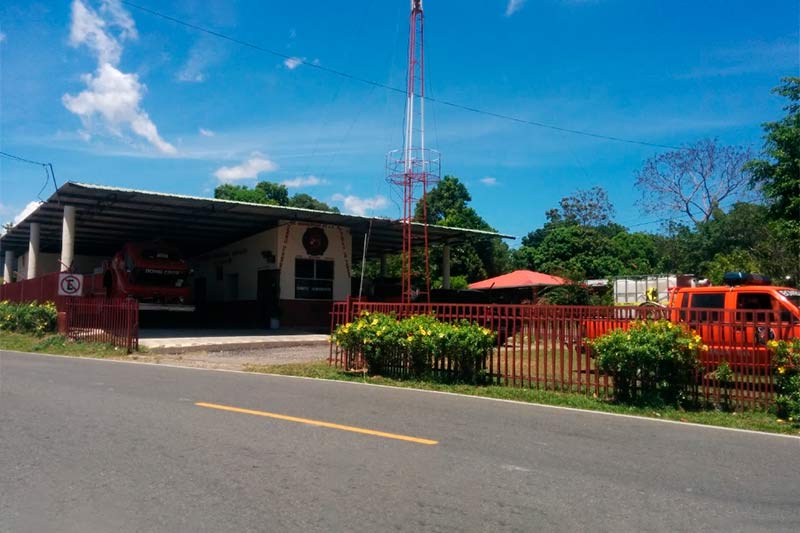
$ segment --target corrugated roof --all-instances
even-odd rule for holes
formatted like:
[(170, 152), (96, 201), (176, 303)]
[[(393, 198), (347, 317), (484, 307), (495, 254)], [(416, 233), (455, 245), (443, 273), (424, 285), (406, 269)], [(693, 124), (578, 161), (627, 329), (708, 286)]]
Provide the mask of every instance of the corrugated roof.
[[(40, 223), (40, 249), (44, 252), (60, 252), (63, 205), (76, 206), (76, 254), (110, 255), (126, 242), (160, 238), (176, 241), (188, 255), (199, 254), (277, 226), (283, 221), (291, 221), (342, 226), (351, 229), (353, 236), (353, 256), (361, 257), (364, 235), (371, 229), (368, 253), (370, 257), (399, 251), (402, 247), (402, 222), (384, 218), (342, 214), (309, 209), (269, 205), (68, 182), (25, 219), (0, 238), (0, 253), (10, 249), (22, 254), (27, 250), (31, 222)], [(462, 242), (470, 237), (514, 239), (512, 236), (478, 230), (429, 226), (429, 241), (434, 244)], [(413, 223), (413, 232), (422, 238), (423, 224)]]

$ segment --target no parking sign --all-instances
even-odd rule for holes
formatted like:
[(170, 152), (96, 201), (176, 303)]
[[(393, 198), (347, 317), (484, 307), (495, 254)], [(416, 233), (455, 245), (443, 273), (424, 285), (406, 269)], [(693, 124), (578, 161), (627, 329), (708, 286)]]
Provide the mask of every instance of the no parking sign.
[(83, 275), (79, 274), (65, 273), (60, 273), (59, 277), (58, 296), (82, 296), (83, 280)]

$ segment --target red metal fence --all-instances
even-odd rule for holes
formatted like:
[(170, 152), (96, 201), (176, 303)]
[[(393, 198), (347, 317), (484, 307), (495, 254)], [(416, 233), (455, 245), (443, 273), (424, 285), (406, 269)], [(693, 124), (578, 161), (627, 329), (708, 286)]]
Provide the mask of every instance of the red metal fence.
[[(611, 394), (611, 378), (597, 369), (587, 338), (594, 338), (612, 329), (625, 328), (636, 319), (669, 319), (674, 310), (658, 307), (619, 307), (456, 304), (412, 304), (350, 301), (334, 303), (331, 320), (331, 332), (338, 325), (351, 321), (364, 310), (392, 314), (400, 318), (422, 314), (433, 314), (444, 322), (466, 319), (497, 332), (497, 343), (486, 363), (486, 369), (492, 382), (497, 384), (598, 394), (601, 398)], [(769, 404), (774, 396), (770, 355), (766, 343), (770, 339), (788, 338), (800, 335), (800, 325), (784, 321), (771, 312), (717, 312), (713, 316), (696, 309), (691, 316), (684, 316), (684, 322), (701, 336), (710, 349), (701, 355), (701, 369), (697, 374), (695, 394), (700, 399), (716, 403), (727, 403), (754, 407)], [(364, 365), (359, 354), (350, 354), (331, 344), (329, 363), (346, 368), (359, 368)], [(718, 379), (715, 370), (726, 361), (731, 371), (725, 382)]]
[(139, 335), (139, 316), (138, 301), (130, 299), (108, 299), (101, 296), (95, 297), (87, 296), (96, 292), (95, 285), (102, 287), (102, 279), (94, 275), (84, 275), (84, 293), (87, 297), (70, 297), (58, 296), (58, 272), (31, 279), (8, 284), (0, 285), (0, 301), (23, 302), (54, 302), (59, 312), (64, 314), (64, 333), (71, 339), (106, 343), (126, 349), (128, 353), (138, 349)]
[(97, 342), (110, 344), (126, 349), (128, 353), (138, 350), (139, 333), (138, 314), (138, 301), (130, 299), (74, 298), (65, 298), (64, 303), (64, 308), (66, 315), (66, 332), (69, 337), (75, 340)]

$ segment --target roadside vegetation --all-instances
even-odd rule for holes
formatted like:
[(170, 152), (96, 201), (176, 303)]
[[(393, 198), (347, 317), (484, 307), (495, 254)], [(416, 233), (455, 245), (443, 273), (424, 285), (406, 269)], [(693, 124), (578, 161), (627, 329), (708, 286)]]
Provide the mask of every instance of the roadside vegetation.
[(125, 351), (108, 344), (74, 341), (62, 335), (56, 334), (57, 320), (57, 311), (55, 305), (51, 302), (40, 304), (34, 302), (22, 303), (14, 303), (3, 300), (0, 304), (0, 350), (45, 353), (63, 355), (73, 355), (91, 357), (108, 357), (125, 355)]

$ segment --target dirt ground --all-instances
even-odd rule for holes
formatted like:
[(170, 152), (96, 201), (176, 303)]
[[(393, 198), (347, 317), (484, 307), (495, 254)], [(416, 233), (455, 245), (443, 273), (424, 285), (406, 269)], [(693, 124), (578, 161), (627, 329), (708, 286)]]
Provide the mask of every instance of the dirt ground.
[(311, 346), (294, 346), (267, 348), (251, 350), (208, 352), (202, 351), (191, 353), (172, 354), (162, 353), (151, 354), (145, 352), (132, 355), (137, 361), (159, 363), (191, 367), (233, 370), (242, 370), (248, 365), (269, 365), (320, 361), (328, 359), (329, 349), (328, 345)]

